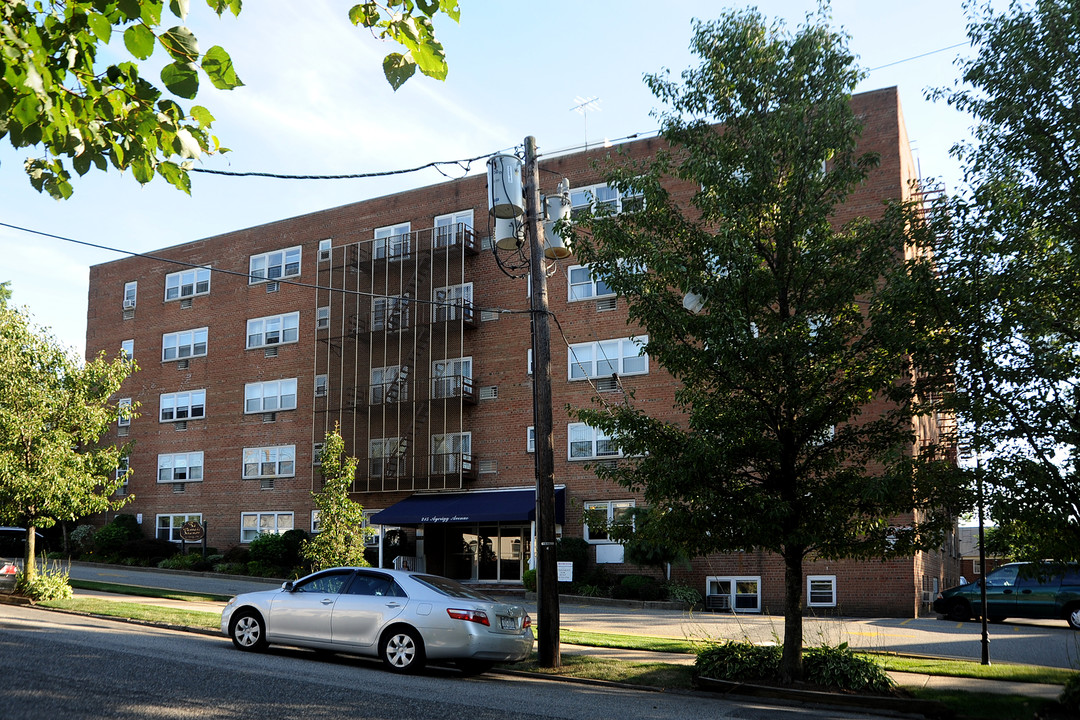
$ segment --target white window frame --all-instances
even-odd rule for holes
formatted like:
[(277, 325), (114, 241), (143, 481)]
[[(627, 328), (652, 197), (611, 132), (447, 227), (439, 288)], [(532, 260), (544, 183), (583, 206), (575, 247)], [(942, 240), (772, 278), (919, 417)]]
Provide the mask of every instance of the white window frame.
[(317, 534), (321, 532), (320, 513), (320, 509), (312, 509), (310, 519), (310, 530), (311, 534)]
[[(206, 392), (204, 388), (195, 390), (161, 394), (159, 398), (159, 422), (163, 423), (201, 419), (205, 418), (205, 412)], [(167, 406), (172, 411), (171, 417), (166, 417)]]
[(535, 453), (536, 439), (535, 426), (527, 426), (526, 451), (528, 453)]
[(291, 277), (297, 277), (301, 275), (302, 246), (291, 247), (250, 256), (249, 261), (249, 285), (275, 281)]
[(118, 464), (115, 473), (115, 479), (119, 480), (123, 477), (122, 491), (125, 495), (129, 483), (130, 477), (125, 477), (128, 473), (130, 469), (130, 455), (123, 455), (118, 458)]
[(207, 356), (208, 340), (208, 327), (204, 327), (162, 334), (162, 362), (171, 362), (198, 357), (203, 357)]
[(641, 350), (648, 341), (648, 336), (633, 336), (628, 338), (620, 338), (576, 344), (568, 346), (568, 381), (579, 381), (610, 377), (613, 373), (622, 376), (644, 375), (649, 373), (648, 355)]
[[(761, 576), (706, 576), (706, 595), (719, 594), (710, 592), (713, 583), (730, 582), (728, 596), (730, 604), (730, 610), (737, 613), (761, 613)], [(756, 583), (756, 591), (753, 595), (756, 603), (754, 607), (738, 607), (738, 598), (751, 597), (751, 593), (740, 593), (738, 583)]]
[(568, 303), (609, 297), (613, 297), (617, 294), (605, 283), (594, 276), (590, 265), (577, 265), (567, 268), (567, 274)]
[(619, 514), (629, 518), (629, 523), (634, 522), (630, 514), (635, 506), (634, 499), (622, 500), (588, 501), (583, 503), (584, 539), (591, 544), (614, 544), (615, 541), (611, 540), (608, 533), (603, 531), (591, 532), (585, 514), (594, 511), (604, 511), (606, 515), (606, 522), (610, 525), (617, 523)]
[(407, 222), (400, 224), (380, 227), (374, 230), (373, 257), (378, 260), (387, 259), (393, 261), (407, 258), (412, 250), (412, 244), (411, 223)]
[(128, 360), (134, 359), (134, 340), (131, 339), (121, 341), (121, 354)]
[[(606, 435), (600, 430), (585, 423), (569, 423), (567, 429), (568, 451), (567, 457), (568, 461), (581, 461), (601, 459), (618, 458), (623, 456), (622, 451), (616, 448), (602, 447), (600, 443), (610, 443), (613, 439)], [(581, 448), (577, 449), (577, 454), (575, 454), (575, 444), (580, 445), (584, 443), (589, 443), (589, 455), (581, 454)]]
[[(204, 451), (192, 451), (179, 453), (163, 453), (158, 455), (156, 480), (158, 484), (169, 484), (178, 483), (201, 482), (204, 476)], [(177, 470), (182, 467), (185, 471), (181, 477), (177, 477)], [(170, 471), (169, 476), (163, 479), (162, 474), (163, 469)]]
[(277, 315), (260, 317), (247, 320), (246, 341), (246, 349), (255, 349), (281, 345), (297, 343), (299, 334), (299, 311)]
[(371, 325), (371, 331), (387, 330), (387, 320), (395, 316), (398, 320), (398, 325), (392, 331), (405, 329), (410, 326), (410, 314), (411, 310), (409, 297), (400, 295), (389, 295), (385, 296), (376, 296), (372, 298)]
[(328, 393), (328, 374), (319, 374), (315, 376), (314, 389), (314, 397), (326, 397)]
[[(247, 479), (286, 478), (295, 477), (296, 463), (296, 445), (283, 445), (281, 446), (272, 446), (244, 448), (242, 458), (242, 478)], [(274, 466), (268, 473), (268, 466)]]
[[(122, 398), (117, 401), (118, 418), (117, 423), (118, 427), (126, 427), (131, 425), (131, 414), (132, 398)], [(121, 409), (126, 406), (128, 409), (126, 413)]]
[(388, 477), (398, 477), (404, 474), (404, 464), (406, 456), (406, 446), (404, 437), (388, 437), (384, 438), (373, 438), (369, 440), (368, 455), (368, 476), (378, 478), (387, 477), (385, 464), (386, 460), (396, 457), (399, 463), (396, 474)]
[[(808, 575), (806, 579), (806, 607), (836, 607), (837, 603), (837, 587), (835, 575)], [(830, 598), (826, 601), (814, 601), (814, 595), (822, 592), (821, 585), (828, 582), (828, 587)], [(818, 587), (814, 590), (815, 583)]]
[(402, 369), (400, 365), (389, 366), (372, 368), (369, 375), (369, 389), (368, 402), (372, 405), (384, 404), (386, 400), (386, 395), (390, 388), (395, 385), (399, 387), (397, 402), (408, 401), (408, 384), (407, 379), (402, 379), (401, 374)]
[(318, 253), (317, 257), (319, 262), (326, 262), (331, 259), (332, 249), (332, 241), (331, 237), (326, 239), (320, 240), (318, 247)]
[(472, 373), (472, 356), (467, 357), (449, 358), (433, 361), (431, 365), (431, 388), (432, 398), (442, 399), (462, 397), (467, 386), (471, 387)]
[(317, 308), (316, 313), (316, 330), (322, 330), (329, 329), (330, 325), (330, 306), (322, 306)]
[[(244, 407), (245, 414), (255, 414), (280, 411), (295, 410), (297, 406), (297, 379), (292, 377), (283, 379), (245, 384)], [(258, 402), (258, 408), (252, 407), (252, 402)], [(273, 402), (268, 405), (267, 400), (272, 398)], [(284, 403), (291, 397), (291, 404)]]
[(123, 303), (123, 309), (133, 309), (136, 307), (137, 297), (137, 281), (125, 282), (124, 290)]
[(625, 207), (627, 199), (636, 199), (645, 200), (642, 193), (629, 193), (621, 192), (605, 183), (594, 184), (594, 185), (572, 188), (570, 192), (571, 206), (571, 219), (579, 217), (583, 212), (587, 211), (595, 204), (611, 206), (612, 214), (619, 214), (627, 211)]
[[(193, 520), (202, 523), (202, 513), (162, 513), (155, 516), (155, 538), (161, 539), (160, 531), (167, 529), (169, 533), (168, 541), (178, 543), (182, 542), (179, 532), (184, 523)], [(160, 524), (166, 517), (169, 521), (168, 525), (164, 527)]]
[(208, 295), (210, 291), (212, 273), (210, 266), (190, 268), (167, 274), (164, 283), (164, 302), (186, 299), (197, 296)]
[[(290, 511), (264, 511), (260, 512), (241, 512), (240, 544), (250, 544), (259, 534), (282, 534), (294, 528), (294, 513)], [(270, 523), (264, 523), (264, 518), (272, 520), (272, 527), (266, 527)]]
[(434, 303), (433, 314), (436, 322), (453, 321), (463, 317), (467, 320), (472, 318), (473, 295), (473, 282), (434, 288), (433, 299)]
[(469, 209), (434, 217), (435, 237), (434, 235), (434, 247), (446, 247), (464, 243), (465, 234), (473, 229), (473, 210)]
[(366, 531), (363, 535), (363, 540), (365, 547), (369, 547), (378, 548), (381, 541), (383, 526), (371, 523), (371, 517), (382, 510), (376, 509), (364, 509), (361, 528)]
[(471, 465), (471, 432), (462, 432), (458, 433), (439, 433), (430, 435), (430, 463), (431, 473), (435, 475), (449, 475), (456, 474), (464, 470), (467, 464)]

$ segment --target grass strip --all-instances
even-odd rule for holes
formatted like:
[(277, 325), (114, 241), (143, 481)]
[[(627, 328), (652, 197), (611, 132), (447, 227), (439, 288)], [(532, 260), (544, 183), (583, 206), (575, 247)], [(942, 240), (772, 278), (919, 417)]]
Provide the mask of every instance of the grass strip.
[(982, 694), (924, 688), (907, 688), (908, 692), (917, 699), (936, 701), (952, 711), (956, 717), (974, 720), (1042, 720), (1046, 718), (1064, 717), (1060, 704), (1054, 701), (1012, 695)]
[(1075, 670), (1039, 666), (1004, 663), (985, 665), (972, 661), (925, 658), (914, 658), (895, 656), (871, 656), (888, 670), (917, 673), (928, 675), (987, 679), (1005, 681), (1038, 683), (1058, 685), (1064, 685), (1067, 680), (1076, 674)]
[(211, 612), (179, 609), (150, 605), (85, 597), (76, 597), (68, 600), (43, 601), (37, 604), (45, 607), (86, 613), (105, 616), (126, 618), (148, 622), (176, 625), (186, 627), (220, 629), (220, 614)]
[(195, 601), (226, 602), (233, 596), (225, 595), (185, 592), (163, 589), (95, 581), (69, 579), (69, 584), (72, 588), (102, 592), (107, 592), (135, 596), (161, 598), (180, 601)]
[(601, 633), (580, 631), (569, 629), (560, 629), (560, 641), (568, 644), (595, 647), (637, 650), (672, 653), (695, 654), (709, 644), (705, 642), (696, 642), (669, 638)]
[(530, 659), (507, 667), (512, 670), (561, 677), (596, 680), (631, 684), (668, 689), (693, 689), (693, 667), (676, 665), (663, 663), (635, 662), (577, 655), (562, 655), (560, 668), (548, 668), (539, 666), (536, 652)]

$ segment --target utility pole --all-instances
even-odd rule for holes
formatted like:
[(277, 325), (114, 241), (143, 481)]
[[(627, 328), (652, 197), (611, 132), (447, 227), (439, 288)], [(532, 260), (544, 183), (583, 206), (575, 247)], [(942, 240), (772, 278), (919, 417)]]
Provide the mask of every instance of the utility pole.
[(555, 527), (555, 511), (553, 427), (551, 383), (550, 337), (542, 223), (539, 211), (540, 207), (539, 177), (535, 138), (529, 135), (525, 140), (524, 197), (525, 201), (525, 231), (530, 250), (530, 299), (533, 357), (533, 385), (537, 514), (537, 543), (538, 660), (541, 667), (561, 667), (559, 632), (560, 628)]

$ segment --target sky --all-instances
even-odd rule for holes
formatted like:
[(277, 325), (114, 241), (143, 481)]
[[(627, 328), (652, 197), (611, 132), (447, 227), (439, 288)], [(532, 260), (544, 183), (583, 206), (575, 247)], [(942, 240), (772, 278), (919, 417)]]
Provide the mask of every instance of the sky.
[[(215, 90), (204, 76), (198, 101), (217, 117), (213, 130), (230, 153), (202, 158), (201, 167), (236, 171), (328, 175), (394, 170), (512, 150), (531, 134), (543, 154), (657, 130), (655, 111), (663, 108), (643, 83), (643, 75), (670, 70), (674, 77), (696, 62), (689, 49), (693, 19), (713, 20), (725, 9), (747, 5), (719, 1), (559, 0), (461, 0), (461, 24), (439, 17), (435, 31), (445, 47), (450, 69), (445, 83), (417, 75), (394, 93), (380, 70), (383, 56), (399, 49), (348, 23), (347, 10), (353, 3), (328, 0), (262, 0), (246, 3), (239, 18), (214, 16), (204, 3), (194, 1), (188, 21), (204, 49), (219, 44), (229, 51), (245, 87), (229, 92)], [(142, 187), (128, 173), (92, 171), (76, 181), (73, 197), (59, 202), (32, 189), (22, 163), (37, 150), (14, 150), (6, 138), (0, 141), (0, 222), (67, 239), (60, 240), (0, 226), (0, 282), (10, 281), (14, 304), (28, 309), (35, 322), (80, 357), (84, 353), (89, 266), (125, 257), (122, 251), (145, 252), (446, 180), (433, 170), (379, 179), (304, 181), (193, 175), (191, 197), (158, 179)], [(901, 4), (861, 0), (833, 0), (830, 16), (833, 27), (847, 32), (859, 66), (870, 71), (856, 91), (898, 86), (909, 135), (923, 176), (940, 178), (952, 190), (960, 174), (949, 147), (968, 136), (970, 120), (943, 103), (926, 100), (927, 89), (953, 85), (956, 57), (969, 55), (961, 0), (909, 0)], [(818, 8), (816, 0), (764, 0), (756, 5), (767, 18), (783, 18), (792, 29)], [(583, 114), (573, 108), (594, 97), (595, 104)], [(163, 62), (160, 48), (148, 63)], [(116, 249), (91, 248), (69, 240)], [(124, 57), (118, 34), (112, 40)]]

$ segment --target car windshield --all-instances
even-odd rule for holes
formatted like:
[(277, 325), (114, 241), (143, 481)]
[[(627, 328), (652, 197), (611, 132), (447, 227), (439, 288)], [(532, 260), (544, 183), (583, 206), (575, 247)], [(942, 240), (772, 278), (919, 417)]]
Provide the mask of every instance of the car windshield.
[(441, 594), (454, 598), (494, 602), (494, 598), (450, 579), (438, 576), (418, 575), (412, 575), (414, 580), (433, 589)]

